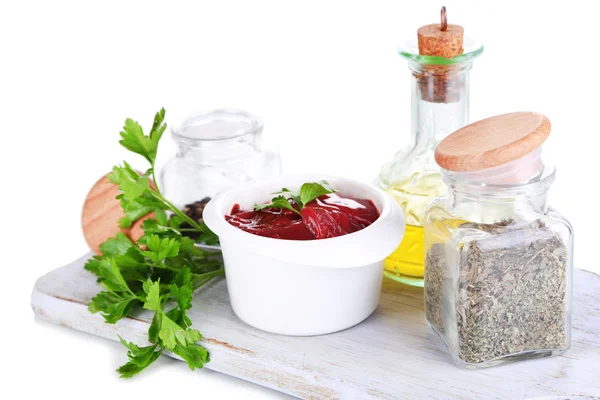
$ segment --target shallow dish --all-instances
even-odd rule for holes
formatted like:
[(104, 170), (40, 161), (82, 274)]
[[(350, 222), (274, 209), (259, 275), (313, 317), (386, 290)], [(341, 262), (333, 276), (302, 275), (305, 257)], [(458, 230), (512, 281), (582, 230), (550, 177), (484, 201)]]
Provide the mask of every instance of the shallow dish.
[[(371, 185), (353, 180), (319, 175), (298, 175), (262, 182), (252, 182), (227, 191), (213, 198), (207, 205), (203, 214), (204, 221), (219, 237), (224, 260), (229, 294), (233, 311), (245, 322), (257, 328), (279, 334), (304, 336), (331, 333), (350, 327), (364, 320), (375, 310), (379, 301), (383, 271), (383, 260), (396, 249), (403, 237), (405, 225), (402, 210), (389, 195)], [(271, 199), (273, 193), (284, 187), (297, 191), (304, 182), (326, 180), (344, 196), (372, 200), (381, 215), (374, 223), (362, 230), (339, 237), (308, 241), (274, 239), (251, 234), (229, 224), (224, 218), (236, 203), (246, 210)]]

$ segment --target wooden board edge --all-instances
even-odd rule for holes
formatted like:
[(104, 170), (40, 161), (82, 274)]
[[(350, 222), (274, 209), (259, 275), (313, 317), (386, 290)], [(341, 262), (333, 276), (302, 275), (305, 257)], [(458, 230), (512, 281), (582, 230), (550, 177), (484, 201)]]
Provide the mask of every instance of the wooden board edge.
[[(372, 397), (385, 398), (385, 393), (378, 394), (368, 387), (350, 387), (340, 377), (305, 369), (303, 365), (286, 363), (277, 357), (268, 357), (252, 347), (238, 346), (231, 340), (206, 337), (202, 343), (211, 353), (211, 362), (206, 365), (208, 369), (235, 377), (290, 395), (302, 398), (319, 399), (339, 398), (351, 395), (357, 398)], [(106, 324), (101, 315), (88, 313), (86, 302), (61, 297), (61, 293), (69, 293), (68, 289), (54, 279), (58, 288), (56, 293), (49, 289), (44, 289), (46, 285), (36, 282), (31, 295), (31, 305), (34, 313), (42, 319), (111, 340), (118, 340), (118, 335), (139, 345), (148, 345), (147, 336), (148, 322), (130, 317), (125, 318), (114, 325)], [(91, 255), (87, 254), (75, 261), (58, 269), (79, 270)], [(600, 283), (600, 275), (590, 271), (578, 270), (579, 275)], [(43, 278), (52, 279), (54, 270), (40, 278), (38, 282), (43, 282)], [(174, 354), (166, 355), (178, 359)]]
[[(323, 384), (323, 380), (305, 371), (278, 364), (268, 360), (261, 360), (259, 355), (250, 350), (239, 348), (231, 344), (217, 339), (204, 337), (201, 344), (211, 353), (211, 361), (203, 367), (208, 369), (254, 383), (282, 393), (301, 398), (324, 399), (340, 397), (341, 393)], [(118, 335), (127, 341), (131, 341), (142, 347), (149, 344), (146, 337), (148, 326), (147, 322), (128, 317), (122, 319), (116, 324), (107, 324), (100, 315), (90, 313), (85, 304), (49, 295), (40, 291), (35, 286), (31, 295), (31, 306), (34, 314), (46, 321), (114, 341), (119, 341)], [(181, 361), (180, 357), (170, 352), (164, 352), (167, 356)], [(332, 379), (331, 383), (336, 386), (336, 380)]]

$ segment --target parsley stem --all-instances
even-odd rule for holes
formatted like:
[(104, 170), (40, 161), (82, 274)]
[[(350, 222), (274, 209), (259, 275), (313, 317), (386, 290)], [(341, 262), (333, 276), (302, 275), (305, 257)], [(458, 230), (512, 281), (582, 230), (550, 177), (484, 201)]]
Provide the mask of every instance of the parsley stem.
[(205, 231), (198, 223), (184, 213), (177, 207), (169, 201), (158, 192), (154, 190), (153, 194), (157, 199), (165, 204), (175, 215), (179, 216), (182, 220), (186, 222), (198, 231), (203, 232)]
[(149, 261), (149, 264), (156, 268), (163, 269), (165, 269), (173, 272), (178, 273), (180, 270), (176, 268), (168, 266), (168, 265), (160, 263), (150, 263)]
[(154, 184), (156, 192), (162, 196), (162, 194), (159, 188), (157, 178), (156, 180), (155, 171), (154, 165), (152, 165), (152, 177)]
[(180, 210), (169, 202), (169, 206), (174, 213), (174, 214), (178, 215), (181, 219), (199, 231), (204, 232), (204, 231), (200, 225), (195, 221)]
[(207, 278), (200, 281), (194, 285), (192, 291), (195, 291), (211, 280), (213, 278)]
[(220, 268), (219, 270), (201, 274), (192, 274), (196, 280), (197, 279), (200, 278), (200, 280), (194, 284), (193, 289), (194, 290), (195, 290), (202, 286), (213, 278), (217, 276), (224, 275), (224, 268)]
[[(220, 275), (224, 275), (224, 268), (220, 268), (220, 269), (213, 271), (199, 274), (195, 273), (191, 273), (194, 279), (207, 279), (207, 281), (213, 278)], [(176, 273), (180, 273), (180, 269), (169, 266), (165, 264), (159, 263), (153, 263), (147, 262), (151, 265), (156, 268), (169, 270)]]

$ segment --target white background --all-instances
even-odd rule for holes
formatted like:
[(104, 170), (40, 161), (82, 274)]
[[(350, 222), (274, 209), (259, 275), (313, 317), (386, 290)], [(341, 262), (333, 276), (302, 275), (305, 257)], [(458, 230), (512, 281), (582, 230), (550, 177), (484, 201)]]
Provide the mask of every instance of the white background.
[[(36, 277), (69, 262), (88, 251), (80, 229), (80, 208), (90, 186), (116, 163), (131, 158), (118, 144), (118, 131), (128, 116), (148, 126), (155, 111), (164, 105), (169, 123), (195, 110), (220, 107), (238, 107), (254, 113), (264, 119), (266, 140), (280, 147), (286, 172), (319, 172), (372, 180), (380, 168), (410, 137), (409, 73), (406, 62), (397, 55), (396, 48), (415, 35), (418, 26), (438, 21), (439, 1), (361, 1), (219, 1), (209, 2), (97, 1), (26, 1), (0, 2), (0, 167), (2, 302), (1, 336), (4, 355), (3, 390), (16, 389), (20, 395), (35, 394), (53, 398), (137, 398), (191, 396), (198, 398), (280, 398), (280, 394), (206, 370), (192, 372), (182, 363), (163, 359), (138, 378), (121, 381), (113, 370), (125, 361), (125, 352), (121, 345), (34, 320), (28, 301)], [(471, 120), (511, 111), (528, 110), (545, 113), (552, 121), (552, 133), (543, 151), (556, 161), (558, 173), (550, 195), (551, 204), (565, 215), (575, 227), (575, 267), (599, 272), (597, 207), (600, 85), (596, 53), (600, 50), (599, 7), (597, 2), (572, 1), (557, 3), (538, 1), (446, 1), (450, 22), (465, 26), (466, 35), (482, 41), (487, 49), (473, 66)], [(175, 148), (166, 135), (159, 156), (163, 163)]]

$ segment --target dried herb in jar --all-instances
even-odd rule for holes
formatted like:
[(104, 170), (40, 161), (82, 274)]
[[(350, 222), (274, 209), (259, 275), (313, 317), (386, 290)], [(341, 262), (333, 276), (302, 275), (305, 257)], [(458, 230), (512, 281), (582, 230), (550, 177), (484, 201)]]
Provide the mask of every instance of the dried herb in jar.
[(458, 250), (458, 268), (448, 269), (448, 244), (433, 244), (426, 254), (426, 310), (427, 318), (436, 330), (447, 337), (448, 323), (456, 324), (458, 352), (460, 358), (470, 364), (477, 364), (505, 356), (530, 351), (565, 349), (567, 342), (566, 309), (567, 283), (567, 247), (554, 231), (538, 220), (526, 226), (507, 221), (494, 224), (464, 223), (460, 228), (490, 233), (489, 237), (469, 242)]

